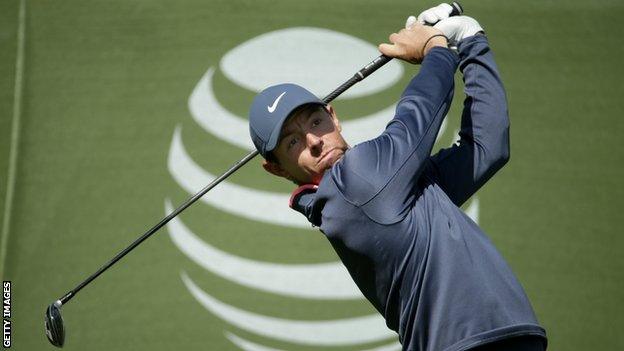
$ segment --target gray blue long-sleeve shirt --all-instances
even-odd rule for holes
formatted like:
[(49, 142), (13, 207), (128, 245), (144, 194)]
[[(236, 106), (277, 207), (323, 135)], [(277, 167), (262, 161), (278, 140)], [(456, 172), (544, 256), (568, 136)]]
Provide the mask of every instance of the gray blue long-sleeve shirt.
[[(425, 57), (420, 71), (403, 92), (394, 117), (379, 137), (354, 146), (326, 173), (317, 188), (303, 187), (293, 195), (292, 207), (303, 214), (325, 234), (363, 294), (385, 318), (388, 327), (398, 332), (404, 350), (460, 351), (513, 336), (534, 335), (546, 340), (545, 331), (539, 325), (524, 291), (507, 264), (481, 229), (458, 208), (488, 180), (509, 158), (509, 124), (505, 93), (486, 38), (478, 35), (459, 42), (459, 56), (446, 48), (434, 48)], [(440, 126), (451, 104), (454, 86), (454, 73), (458, 66), (464, 75), (466, 97), (462, 117), (459, 143), (430, 156)]]

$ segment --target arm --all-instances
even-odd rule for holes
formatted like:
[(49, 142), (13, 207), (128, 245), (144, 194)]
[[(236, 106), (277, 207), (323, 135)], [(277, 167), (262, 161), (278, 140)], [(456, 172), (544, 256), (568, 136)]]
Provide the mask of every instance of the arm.
[(416, 184), (430, 154), (442, 121), (450, 105), (454, 88), (454, 75), (458, 62), (458, 56), (448, 49), (435, 47), (425, 56), (421, 70), (406, 88), (398, 105), (394, 119), (388, 124), (385, 131), (378, 138), (359, 144), (347, 152), (338, 167), (332, 168), (332, 178), (347, 201), (362, 208), (370, 218), (380, 223), (392, 223), (401, 219), (409, 208), (416, 195), (414, 191)]
[(457, 206), (461, 205), (495, 174), (509, 160), (509, 122), (505, 92), (486, 37), (482, 35), (475, 35), (459, 42), (460, 69), (464, 75), (465, 90), (466, 96), (462, 115), (459, 144), (440, 151), (429, 159), (426, 172), (446, 193)]

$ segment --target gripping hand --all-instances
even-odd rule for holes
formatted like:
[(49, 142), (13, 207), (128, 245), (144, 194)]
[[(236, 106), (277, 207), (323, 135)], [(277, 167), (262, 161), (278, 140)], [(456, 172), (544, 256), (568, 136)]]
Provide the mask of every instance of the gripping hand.
[(458, 42), (479, 32), (483, 32), (483, 29), (475, 19), (467, 16), (451, 16), (456, 9), (448, 3), (444, 3), (426, 10), (419, 14), (418, 17), (410, 16), (406, 22), (406, 29), (417, 23), (431, 25), (440, 30), (448, 38), (450, 46), (456, 46)]
[(456, 46), (458, 42), (464, 39), (483, 31), (483, 29), (477, 21), (471, 17), (465, 16), (454, 16), (456, 17), (451, 17), (441, 20), (434, 25), (434, 28), (438, 29), (443, 32), (448, 39), (450, 46)]
[(450, 17), (450, 16), (453, 11), (453, 7), (449, 4), (443, 3), (439, 5), (426, 10), (419, 14), (417, 18), (417, 22), (424, 25), (426, 24), (430, 25), (434, 25), (439, 21)]

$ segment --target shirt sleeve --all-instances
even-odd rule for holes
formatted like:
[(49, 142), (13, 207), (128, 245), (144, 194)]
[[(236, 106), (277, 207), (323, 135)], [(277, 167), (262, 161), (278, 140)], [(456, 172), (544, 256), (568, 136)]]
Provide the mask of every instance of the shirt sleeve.
[(418, 181), (430, 154), (442, 121), (451, 104), (454, 87), (454, 74), (459, 61), (457, 55), (449, 49), (437, 47), (431, 50), (425, 57), (419, 72), (412, 80), (403, 93), (393, 118), (379, 137), (357, 145), (347, 152), (337, 167), (332, 167), (332, 177), (338, 189), (347, 201), (356, 206), (361, 207), (370, 218), (382, 224), (394, 223), (404, 217), (414, 199)]
[(467, 200), (501, 168), (502, 168), (509, 158), (509, 118), (505, 91), (486, 37), (482, 35), (477, 35), (459, 42), (460, 69), (463, 75), (466, 96), (461, 121), (460, 138), (458, 144), (441, 150), (429, 159), (425, 173), (437, 183), (458, 207)]

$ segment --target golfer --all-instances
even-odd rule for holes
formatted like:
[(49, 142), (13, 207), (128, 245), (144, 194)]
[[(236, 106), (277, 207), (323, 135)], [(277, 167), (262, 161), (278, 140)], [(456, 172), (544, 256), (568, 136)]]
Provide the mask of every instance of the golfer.
[[(450, 17), (441, 5), (422, 13), (418, 20), (410, 19), (406, 28), (390, 36), (390, 43), (378, 47), (383, 54), (421, 65), (419, 72), (407, 86), (398, 102), (395, 115), (379, 137), (350, 147), (341, 135), (341, 127), (334, 109), (300, 86), (285, 84), (269, 87), (255, 97), (250, 110), (250, 133), (256, 148), (265, 159), (263, 166), (269, 172), (300, 185), (292, 194), (290, 206), (301, 213), (324, 233), (364, 295), (385, 318), (387, 326), (398, 333), (403, 350), (459, 351), (464, 350), (546, 350), (546, 333), (539, 325), (527, 297), (512, 271), (484, 233), (459, 207), (496, 173), (509, 159), (509, 123), (504, 89), (486, 37), (478, 23), (468, 16)], [(458, 67), (463, 74), (466, 94), (458, 144), (430, 155), (438, 132), (451, 103), (454, 89), (454, 74)], [(424, 22), (437, 23), (434, 27), (424, 26)], [(458, 53), (449, 48), (456, 45)]]

